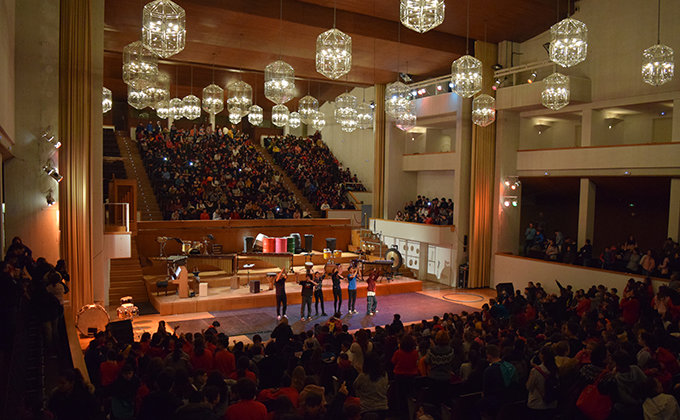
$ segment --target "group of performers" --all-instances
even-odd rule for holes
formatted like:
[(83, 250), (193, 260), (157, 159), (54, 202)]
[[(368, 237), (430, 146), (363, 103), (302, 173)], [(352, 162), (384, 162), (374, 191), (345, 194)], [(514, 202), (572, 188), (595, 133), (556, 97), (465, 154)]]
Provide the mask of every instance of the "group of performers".
[[(341, 281), (348, 281), (348, 314), (357, 314), (355, 306), (357, 293), (358, 269), (351, 265), (346, 278), (340, 274), (340, 264), (336, 264), (330, 272), (312, 271), (312, 266), (306, 266), (303, 279), (298, 275), (304, 272), (296, 272), (296, 283), (301, 286), (302, 303), (300, 316), (302, 321), (311, 321), (312, 296), (315, 300), (315, 316), (319, 316), (319, 303), (321, 307), (321, 316), (327, 316), (324, 307), (324, 300), (322, 288), (323, 281), (327, 278), (331, 278), (334, 301), (334, 308), (333, 312), (336, 317), (341, 315), (342, 296)], [(286, 318), (287, 301), (285, 287), (288, 276), (284, 268), (277, 275), (273, 282), (276, 290), (276, 299), (277, 319), (281, 320), (282, 316)], [(377, 312), (376, 285), (380, 274), (377, 269), (373, 269), (367, 279), (367, 315), (373, 315)], [(307, 307), (307, 318), (305, 318), (305, 307)]]

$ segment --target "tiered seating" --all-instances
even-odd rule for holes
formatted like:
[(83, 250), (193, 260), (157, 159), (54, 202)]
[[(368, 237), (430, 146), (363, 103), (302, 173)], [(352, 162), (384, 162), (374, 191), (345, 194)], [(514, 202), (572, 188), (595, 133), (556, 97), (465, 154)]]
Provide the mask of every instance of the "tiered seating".
[(347, 191), (366, 191), (365, 187), (361, 183), (356, 175), (351, 173), (350, 168), (344, 168), (326, 145), (317, 137), (299, 138), (291, 135), (284, 137), (269, 138), (265, 140), (265, 145), (277, 164), (296, 182), (298, 187), (318, 209), (350, 209), (351, 205), (346, 195)]
[(109, 184), (113, 178), (118, 179), (127, 179), (127, 176), (123, 160), (111, 159), (112, 158), (121, 158), (121, 154), (114, 131), (109, 129), (103, 129), (103, 154), (104, 158), (103, 167), (103, 190), (104, 198), (108, 197), (108, 192)]

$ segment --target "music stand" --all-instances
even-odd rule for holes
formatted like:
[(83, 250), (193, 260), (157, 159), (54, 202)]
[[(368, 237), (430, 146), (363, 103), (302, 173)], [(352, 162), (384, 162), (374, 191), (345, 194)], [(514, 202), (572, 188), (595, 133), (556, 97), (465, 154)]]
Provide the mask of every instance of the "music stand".
[(247, 280), (249, 284), (249, 281), (250, 269), (256, 265), (252, 263), (250, 264), (244, 264), (243, 268), (247, 269)]

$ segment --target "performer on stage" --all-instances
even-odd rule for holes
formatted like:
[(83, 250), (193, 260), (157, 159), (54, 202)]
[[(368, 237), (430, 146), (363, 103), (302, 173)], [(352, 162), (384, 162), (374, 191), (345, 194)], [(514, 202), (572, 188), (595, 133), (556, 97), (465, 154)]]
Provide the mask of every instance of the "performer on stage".
[(357, 269), (354, 267), (350, 266), (349, 273), (347, 277), (348, 283), (348, 314), (358, 313), (355, 309), (356, 298), (357, 294), (357, 276), (358, 278)]
[(320, 302), (321, 304), (322, 316), (327, 316), (324, 309), (324, 300), (322, 288), (323, 276), (321, 272), (317, 271), (314, 275), (315, 291), (314, 289), (315, 305), (315, 316), (318, 316), (318, 308)]
[(307, 308), (308, 318), (307, 320), (312, 321), (311, 310), (311, 304), (312, 296), (314, 292), (314, 288), (316, 283), (313, 280), (311, 272), (307, 272), (306, 276), (304, 280), (298, 283), (302, 286), (301, 293), (302, 297), (301, 314), (301, 321), (305, 321), (304, 310), (306, 304)]
[(334, 300), (334, 309), (333, 313), (341, 313), (342, 295), (342, 290), (340, 285), (340, 281), (344, 279), (339, 273), (340, 264), (337, 264), (330, 275), (332, 282), (332, 288)]
[(367, 315), (373, 315), (378, 312), (377, 308), (377, 304), (376, 289), (377, 285), (376, 281), (380, 275), (379, 271), (375, 267), (371, 272), (367, 280)]
[[(287, 280), (287, 275), (284, 268), (278, 274), (274, 282), (276, 290), (276, 300), (277, 320), (281, 320), (281, 316), (287, 318), (286, 312), (287, 308), (287, 299), (285, 289), (285, 284)], [(280, 312), (280, 307), (283, 306), (282, 315)]]

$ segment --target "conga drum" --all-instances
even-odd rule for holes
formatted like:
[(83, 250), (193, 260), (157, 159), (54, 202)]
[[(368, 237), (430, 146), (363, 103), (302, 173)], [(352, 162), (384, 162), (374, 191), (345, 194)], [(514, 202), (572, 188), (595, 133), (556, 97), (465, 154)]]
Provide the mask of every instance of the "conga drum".
[(295, 254), (296, 248), (296, 241), (294, 237), (292, 236), (290, 236), (286, 238), (287, 240), (287, 252), (293, 254)]
[(76, 316), (76, 326), (83, 335), (92, 336), (101, 331), (105, 331), (106, 325), (110, 322), (110, 318), (106, 310), (102, 305), (96, 304), (89, 304), (91, 305), (86, 305), (81, 308)]
[(265, 237), (262, 242), (263, 248), (263, 253), (271, 253), (275, 252), (275, 238), (271, 238)]

